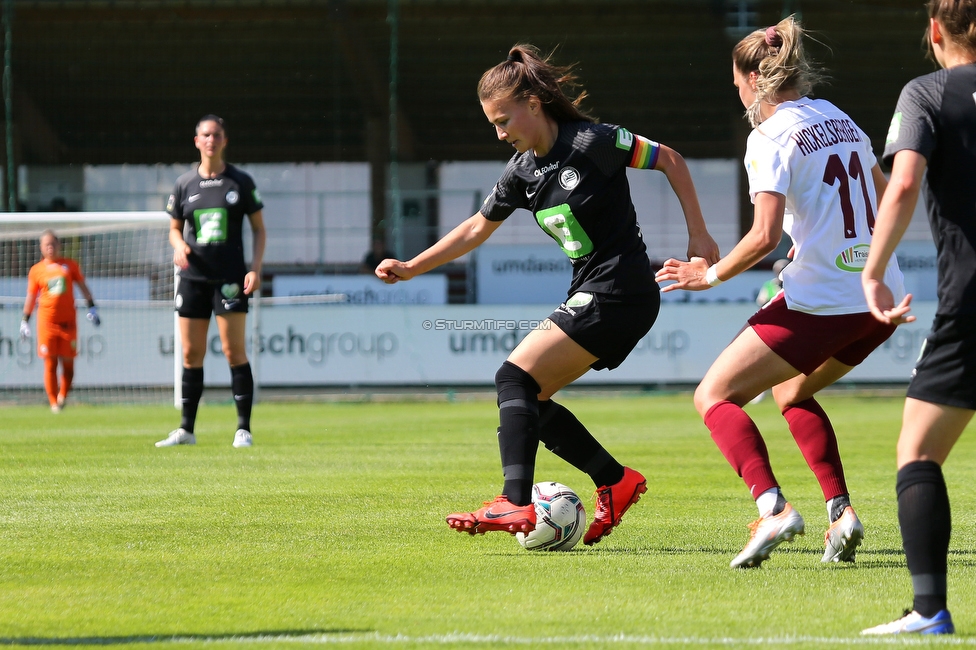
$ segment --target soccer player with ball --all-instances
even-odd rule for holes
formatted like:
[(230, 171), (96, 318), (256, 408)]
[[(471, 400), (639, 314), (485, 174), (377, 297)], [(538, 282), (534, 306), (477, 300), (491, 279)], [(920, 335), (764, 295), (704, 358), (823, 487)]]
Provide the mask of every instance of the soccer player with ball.
[[(205, 115), (196, 125), (194, 143), (200, 154), (200, 165), (178, 178), (166, 209), (172, 217), (169, 240), (174, 250), (174, 263), (179, 269), (176, 300), (183, 357), (181, 425), (155, 446), (194, 445), (196, 441), (194, 429), (198, 406), (204, 390), (203, 365), (206, 352), (211, 314), (215, 316), (224, 353), (230, 367), (232, 389), (238, 416), (233, 448), (252, 447), (250, 421), (254, 389), (253, 377), (246, 352), (246, 318), (249, 298), (259, 287), (266, 236), (263, 220), (263, 204), (252, 177), (224, 160), (224, 152), (228, 141), (223, 119), (215, 115)], [(253, 249), (250, 268), (246, 265), (243, 248), (243, 223), (246, 217), (250, 223)]]
[(933, 326), (923, 345), (908, 388), (897, 447), (897, 505), (900, 530), (914, 594), (911, 611), (895, 621), (864, 630), (864, 634), (879, 635), (908, 633), (950, 634), (956, 631), (947, 605), (947, 559), (951, 528), (950, 505), (942, 466), (976, 410), (976, 214), (976, 48), (976, 0), (929, 0), (927, 40), (931, 54), (943, 69), (911, 80), (900, 93), (883, 155), (892, 166), (890, 183), (879, 208), (878, 223), (861, 280), (873, 314), (883, 323), (898, 324), (915, 320), (909, 313), (911, 295), (901, 301), (882, 273), (911, 220), (920, 191), (924, 188), (930, 225), (938, 254), (938, 305)]
[[(776, 25), (747, 35), (733, 49), (733, 79), (753, 129), (748, 139), (745, 160), (754, 208), (754, 225), (729, 254), (713, 265), (707, 260), (668, 260), (657, 274), (658, 281), (677, 281), (663, 289), (706, 290), (747, 270), (776, 249), (785, 230), (794, 243), (793, 260), (782, 273), (784, 290), (749, 319), (748, 325), (712, 364), (695, 392), (694, 403), (718, 447), (749, 489), (760, 512), (747, 545), (731, 562), (732, 567), (758, 567), (779, 544), (805, 532), (805, 521), (786, 500), (771, 467), (767, 449), (757, 426), (741, 407), (769, 388), (803, 455), (823, 490), (829, 520), (822, 562), (852, 561), (865, 532), (851, 504), (834, 429), (814, 395), (847, 374), (890, 336), (896, 326), (875, 320), (864, 298), (860, 278), (875, 222), (877, 200), (887, 185), (867, 137), (852, 119), (828, 101), (806, 97), (820, 76), (804, 53), (802, 27), (790, 16)], [(902, 276), (894, 257), (878, 270), (899, 300), (904, 294)]]
[(646, 479), (637, 471), (620, 464), (567, 409), (551, 400), (553, 394), (591, 369), (615, 369), (651, 327), (659, 312), (660, 296), (641, 236), (626, 176), (627, 167), (663, 171), (683, 208), (689, 234), (688, 255), (717, 261), (719, 249), (706, 230), (690, 173), (682, 157), (670, 148), (610, 124), (598, 124), (578, 107), (586, 92), (572, 99), (563, 91), (576, 85), (571, 67), (557, 67), (530, 45), (515, 45), (506, 59), (483, 74), (477, 90), (481, 105), (498, 138), (509, 143), (517, 150), (480, 210), (432, 246), (409, 261), (382, 260), (375, 274), (389, 284), (409, 279), (459, 257), (483, 243), (517, 207), (529, 210), (542, 228), (560, 246), (573, 265), (573, 276), (566, 300), (514, 349), (495, 375), (499, 412), (498, 436), (504, 479), (501, 494), (478, 511), (450, 514), (446, 521), (455, 530), (476, 534), (494, 531), (525, 534), (535, 529), (536, 515), (531, 500), (536, 453), (540, 439), (549, 450), (590, 476), (598, 488), (595, 518), (584, 535), (584, 544), (593, 545), (612, 531), (628, 508), (646, 491)]
[[(20, 331), (21, 338), (25, 340), (31, 337), (29, 322), (34, 306), (38, 304), (37, 355), (44, 360), (44, 384), (52, 412), (59, 413), (64, 406), (71, 387), (74, 375), (74, 359), (77, 353), (77, 330), (74, 288), (76, 284), (87, 302), (88, 308), (87, 319), (97, 327), (101, 323), (93, 297), (77, 262), (61, 256), (61, 242), (53, 230), (45, 230), (40, 237), (40, 248), (43, 259), (30, 268), (28, 276), (28, 288)], [(59, 365), (61, 369), (60, 382), (58, 374)]]

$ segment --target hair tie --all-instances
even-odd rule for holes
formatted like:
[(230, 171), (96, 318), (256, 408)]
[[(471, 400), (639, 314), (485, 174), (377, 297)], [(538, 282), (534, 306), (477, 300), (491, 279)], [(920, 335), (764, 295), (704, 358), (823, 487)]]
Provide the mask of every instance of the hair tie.
[(782, 37), (776, 32), (775, 26), (769, 26), (765, 32), (765, 42), (767, 46), (774, 47), (779, 47), (782, 45), (783, 41)]
[(509, 53), (506, 60), (512, 62), (520, 62), (521, 60), (521, 56), (516, 52), (512, 53)]

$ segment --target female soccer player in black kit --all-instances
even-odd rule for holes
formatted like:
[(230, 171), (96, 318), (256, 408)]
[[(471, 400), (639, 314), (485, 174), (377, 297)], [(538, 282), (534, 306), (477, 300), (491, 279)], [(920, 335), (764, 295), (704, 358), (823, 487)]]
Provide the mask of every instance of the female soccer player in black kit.
[(947, 605), (947, 557), (951, 526), (948, 492), (941, 467), (976, 410), (976, 235), (976, 54), (976, 0), (928, 0), (930, 51), (943, 69), (911, 80), (902, 90), (888, 135), (883, 158), (893, 166), (889, 183), (880, 205), (876, 226), (862, 281), (869, 306), (879, 321), (897, 324), (910, 321), (910, 295), (896, 305), (880, 274), (910, 222), (921, 187), (925, 189), (929, 221), (938, 252), (938, 305), (932, 329), (924, 342), (909, 385), (897, 449), (897, 497), (899, 524), (914, 592), (913, 610), (898, 620), (865, 630), (865, 634), (879, 635), (907, 633), (954, 634), (954, 626)]
[[(174, 249), (174, 263), (179, 269), (176, 296), (183, 356), (182, 395), (182, 415), (180, 427), (155, 445), (163, 447), (196, 443), (194, 427), (199, 402), (203, 392), (203, 363), (207, 346), (207, 336), (211, 313), (215, 314), (224, 353), (230, 365), (232, 386), (238, 419), (233, 447), (251, 447), (250, 419), (254, 384), (245, 348), (245, 324), (249, 296), (259, 288), (266, 237), (262, 214), (263, 203), (251, 177), (223, 160), (227, 139), (223, 119), (208, 114), (197, 123), (194, 141), (201, 157), (199, 166), (179, 178), (166, 208), (171, 216), (170, 242)], [(247, 216), (252, 232), (253, 248), (250, 269), (246, 266), (243, 249), (243, 221)]]
[(431, 247), (406, 263), (388, 258), (379, 264), (375, 274), (389, 284), (409, 279), (463, 255), (483, 243), (517, 207), (530, 210), (540, 227), (560, 245), (574, 267), (567, 300), (514, 349), (495, 375), (499, 412), (498, 436), (504, 479), (501, 495), (477, 511), (448, 515), (450, 527), (473, 534), (496, 530), (512, 533), (533, 531), (536, 521), (531, 499), (536, 452), (540, 440), (557, 455), (590, 476), (598, 487), (595, 519), (584, 535), (584, 544), (593, 545), (618, 525), (623, 514), (646, 490), (646, 480), (639, 472), (621, 465), (567, 409), (550, 400), (553, 394), (590, 370), (617, 367), (653, 325), (660, 307), (660, 296), (639, 229), (626, 175), (626, 167), (662, 170), (682, 205), (689, 233), (688, 255), (718, 261), (718, 248), (706, 230), (690, 173), (682, 157), (671, 149), (614, 125), (600, 124), (577, 108), (585, 92), (570, 100), (562, 88), (576, 85), (571, 67), (555, 66), (532, 45), (515, 45), (505, 61), (488, 70), (479, 81), (478, 94), (484, 113), (499, 137), (517, 150), (480, 210)]

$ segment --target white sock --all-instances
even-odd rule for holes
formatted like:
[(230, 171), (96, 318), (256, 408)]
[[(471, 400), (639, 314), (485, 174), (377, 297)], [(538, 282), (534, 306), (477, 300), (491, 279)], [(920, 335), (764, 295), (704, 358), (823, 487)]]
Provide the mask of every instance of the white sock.
[(776, 504), (780, 493), (779, 488), (774, 487), (764, 492), (757, 497), (756, 502), (761, 517), (766, 515), (772, 511)]

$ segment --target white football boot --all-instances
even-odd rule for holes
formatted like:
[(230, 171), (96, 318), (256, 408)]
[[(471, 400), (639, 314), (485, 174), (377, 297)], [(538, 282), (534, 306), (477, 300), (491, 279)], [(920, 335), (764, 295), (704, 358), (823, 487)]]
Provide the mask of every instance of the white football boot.
[(182, 428), (179, 428), (170, 433), (168, 437), (155, 443), (155, 447), (165, 447), (181, 445), (195, 445), (196, 441), (195, 434), (188, 432)]
[(903, 617), (892, 622), (863, 630), (862, 635), (924, 634), (942, 635), (955, 633), (954, 625), (949, 611), (943, 609), (930, 618), (924, 617), (916, 611), (906, 612)]
[(768, 514), (749, 524), (751, 532), (750, 540), (744, 548), (733, 560), (729, 566), (733, 568), (742, 568), (759, 567), (763, 561), (769, 558), (770, 552), (785, 541), (792, 541), (795, 535), (803, 535), (805, 531), (805, 524), (802, 517), (788, 502), (783, 510), (777, 515)]
[(854, 562), (857, 547), (861, 545), (864, 535), (864, 529), (852, 507), (847, 506), (841, 517), (831, 524), (825, 535), (825, 551), (821, 562)]
[(235, 434), (233, 445), (234, 448), (251, 447), (253, 443), (252, 436), (248, 430), (242, 429), (238, 429)]

